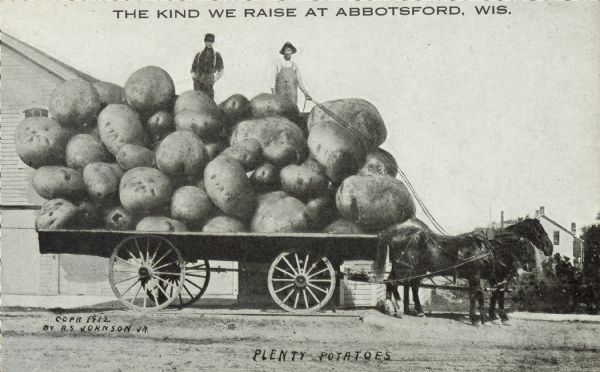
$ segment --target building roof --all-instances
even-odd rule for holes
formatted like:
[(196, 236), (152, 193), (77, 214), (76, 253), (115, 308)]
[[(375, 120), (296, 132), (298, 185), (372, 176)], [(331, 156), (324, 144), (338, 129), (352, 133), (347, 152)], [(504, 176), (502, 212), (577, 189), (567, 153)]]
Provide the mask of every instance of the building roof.
[(13, 50), (51, 73), (64, 80), (79, 78), (92, 82), (98, 81), (99, 80), (60, 61), (57, 59), (26, 43), (13, 37), (2, 31), (0, 43), (2, 48), (7, 47)]
[(549, 222), (553, 224), (557, 227), (561, 229), (570, 235), (574, 237), (573, 238), (582, 242), (583, 241), (579, 238), (569, 230), (544, 214), (537, 214), (539, 215), (535, 218), (539, 218), (538, 219), (542, 218), (546, 219)]

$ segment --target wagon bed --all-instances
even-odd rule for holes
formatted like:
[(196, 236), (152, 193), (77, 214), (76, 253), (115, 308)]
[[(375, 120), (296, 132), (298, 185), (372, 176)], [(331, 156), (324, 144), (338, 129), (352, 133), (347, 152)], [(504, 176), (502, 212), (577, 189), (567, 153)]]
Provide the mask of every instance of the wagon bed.
[(344, 260), (375, 260), (379, 243), (378, 235), (366, 234), (287, 233), (218, 233), (196, 232), (155, 232), (94, 230), (38, 230), (40, 254), (79, 254), (109, 258), (109, 282), (117, 298), (125, 305), (135, 310), (146, 311), (160, 310), (172, 304), (182, 306), (189, 305), (200, 298), (208, 285), (211, 270), (208, 260), (237, 261), (259, 263), (271, 263), (267, 278), (270, 293), (274, 301), (283, 309), (292, 312), (313, 312), (324, 306), (331, 298), (338, 281), (340, 266)]

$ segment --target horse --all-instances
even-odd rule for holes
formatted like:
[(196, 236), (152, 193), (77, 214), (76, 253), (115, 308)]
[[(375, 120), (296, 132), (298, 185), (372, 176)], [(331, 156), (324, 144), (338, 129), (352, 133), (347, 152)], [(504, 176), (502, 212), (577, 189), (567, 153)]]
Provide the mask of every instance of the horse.
[[(476, 233), (469, 233), (456, 236), (441, 236), (434, 233), (421, 221), (414, 219), (388, 229), (381, 234), (383, 245), (389, 246), (389, 258), (392, 265), (392, 271), (387, 282), (386, 305), (388, 314), (393, 312), (392, 307), (399, 314), (399, 295), (393, 278), (400, 277), (408, 278), (404, 284), (404, 313), (408, 313), (409, 289), (412, 289), (417, 316), (424, 316), (418, 294), (418, 290), (421, 279), (431, 273), (451, 272), (462, 278), (466, 278), (469, 284), (470, 309), (469, 314), (472, 323), (476, 324), (474, 305), (476, 299), (479, 305), (481, 323), (485, 324), (488, 319), (484, 314), (483, 294), (480, 284), (480, 279), (487, 279), (494, 288), (490, 304), (489, 319), (496, 322), (495, 306), (498, 302), (500, 319), (504, 322), (508, 321), (504, 308), (504, 298), (505, 288), (519, 266), (535, 264), (535, 248), (542, 249), (545, 255), (551, 255), (553, 246), (538, 219), (526, 219), (505, 229), (498, 231), (495, 238), (490, 240)], [(386, 256), (380, 248), (375, 269), (381, 274), (385, 264)], [(397, 301), (391, 301), (392, 295)]]
[(498, 318), (496, 314), (496, 302), (498, 305), (498, 314), (503, 325), (507, 323), (509, 319), (504, 310), (504, 298), (507, 287), (511, 279), (517, 275), (517, 270), (523, 266), (534, 267), (536, 263), (536, 249), (541, 251), (547, 257), (552, 255), (553, 245), (539, 220), (527, 218), (523, 220), (496, 232), (490, 241), (494, 258), (492, 265), (486, 268), (483, 277), (488, 280), (490, 284), (494, 289), (491, 296), (488, 316), (492, 322), (497, 323)]
[(483, 291), (480, 284), (481, 274), (489, 264), (492, 255), (491, 246), (486, 238), (482, 235), (474, 233), (468, 233), (455, 236), (444, 236), (433, 233), (424, 223), (416, 219), (410, 219), (401, 224), (393, 226), (380, 233), (381, 242), (375, 267), (377, 277), (382, 277), (385, 270), (387, 255), (392, 265), (391, 273), (386, 281), (386, 311), (399, 317), (400, 299), (397, 289), (398, 281), (404, 282), (405, 291), (404, 302), (404, 312), (408, 313), (408, 287), (412, 289), (416, 311), (419, 316), (424, 315), (418, 296), (418, 288), (422, 278), (435, 274), (451, 272), (456, 272), (459, 277), (467, 279), (469, 286), (470, 309), (469, 314), (472, 323), (477, 324), (475, 308), (475, 300), (478, 303), (481, 323), (488, 321), (484, 310), (484, 300)]

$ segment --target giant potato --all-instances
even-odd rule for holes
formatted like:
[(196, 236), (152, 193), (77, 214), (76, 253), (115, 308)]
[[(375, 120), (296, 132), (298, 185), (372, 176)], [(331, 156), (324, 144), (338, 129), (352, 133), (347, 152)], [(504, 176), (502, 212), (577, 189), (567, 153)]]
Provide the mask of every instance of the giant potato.
[(35, 170), (32, 179), (32, 185), (34, 189), (42, 198), (47, 199), (65, 198), (71, 200), (80, 198), (85, 195), (86, 189), (81, 173), (76, 170), (62, 166), (43, 166)]
[(49, 110), (53, 118), (63, 126), (72, 127), (91, 127), (96, 125), (96, 119), (101, 107), (101, 103), (99, 95), (92, 83), (81, 79), (67, 80), (59, 84), (53, 91), (50, 98), (49, 106)]
[(377, 148), (367, 154), (365, 162), (358, 172), (358, 175), (387, 175), (393, 177), (397, 176), (398, 166), (396, 161), (390, 153), (380, 148)]
[(219, 104), (219, 107), (225, 116), (231, 124), (235, 124), (241, 120), (248, 118), (252, 115), (252, 108), (249, 100), (244, 96), (240, 94), (234, 94), (224, 101)]
[(316, 125), (311, 129), (308, 139), (308, 147), (310, 151), (310, 155), (325, 169), (325, 173), (329, 179), (336, 183), (342, 182), (345, 178), (356, 173), (365, 160), (367, 149), (364, 142), (362, 140), (340, 127), (331, 125)]
[(328, 191), (328, 182), (327, 178), (302, 165), (289, 165), (280, 170), (280, 178), (283, 191), (302, 200), (316, 197), (326, 195)]
[(214, 113), (219, 111), (219, 108), (212, 98), (200, 91), (192, 90), (183, 93), (178, 96), (175, 102), (173, 112), (175, 116), (181, 112), (186, 110), (193, 111), (209, 113)]
[(383, 120), (376, 107), (369, 102), (363, 99), (353, 98), (323, 102), (321, 106), (326, 108), (329, 112), (323, 110), (318, 106), (314, 107), (309, 116), (307, 125), (310, 133), (315, 126), (330, 126), (343, 127), (336, 119), (341, 119), (343, 123), (349, 125), (352, 129), (355, 136), (365, 141), (371, 146), (380, 146), (385, 140), (387, 136), (387, 131)]
[(83, 170), (83, 180), (87, 189), (88, 194), (95, 202), (108, 202), (116, 199), (119, 186), (120, 180), (123, 175), (122, 171), (118, 165), (100, 162), (95, 162), (87, 165)]
[(142, 146), (147, 146), (150, 142), (148, 137), (142, 126), (141, 120), (137, 112), (129, 106), (120, 104), (110, 104), (101, 111), (98, 120), (99, 131), (101, 140), (111, 153), (116, 156), (122, 146), (126, 144), (132, 144)]
[(226, 233), (247, 232), (247, 230), (242, 222), (234, 218), (227, 216), (216, 216), (208, 221), (204, 226), (202, 230), (203, 232), (220, 233)]
[(258, 164), (259, 165), (262, 159), (261, 152), (262, 154), (262, 148), (260, 142), (250, 137), (249, 139), (239, 142), (224, 150), (221, 154), (221, 156), (226, 156), (231, 158), (240, 162), (246, 171), (254, 170)]
[(207, 154), (209, 161), (215, 158), (228, 147), (228, 145), (227, 140), (223, 139), (214, 139), (207, 143), (205, 143), (205, 147), (207, 152)]
[(401, 181), (393, 177), (381, 175), (373, 175), (371, 176), (351, 176), (343, 181), (336, 194), (336, 206), (342, 216), (364, 228), (370, 230), (380, 231), (391, 225), (403, 222), (415, 215), (415, 206), (409, 191)]
[[(259, 141), (263, 149), (263, 154), (266, 158), (271, 146), (291, 146), (295, 151), (295, 162), (301, 161), (307, 156), (307, 145), (301, 129), (295, 124), (286, 118), (280, 117), (268, 117), (242, 121), (235, 126), (231, 135), (230, 142), (232, 146), (238, 143), (251, 138)], [(268, 158), (271, 162), (276, 160)]]
[(298, 162), (300, 157), (296, 149), (292, 145), (288, 144), (281, 145), (270, 145), (263, 150), (262, 155), (265, 160), (278, 167), (283, 167), (290, 164), (294, 164)]
[(336, 216), (337, 212), (334, 198), (330, 197), (322, 197), (310, 200), (306, 203), (305, 214), (310, 227), (314, 230), (320, 230), (331, 222)]
[(262, 93), (251, 99), (250, 104), (252, 112), (252, 117), (257, 118), (279, 116), (285, 117), (293, 121), (297, 120), (299, 113), (298, 107), (295, 103), (277, 95), (266, 93)]
[(126, 103), (124, 92), (123, 88), (115, 84), (107, 82), (101, 81), (97, 81), (92, 84), (98, 93), (102, 109), (109, 104), (122, 104)]
[(158, 169), (169, 175), (177, 177), (188, 176), (198, 176), (208, 161), (208, 156), (203, 141), (193, 133), (185, 131), (175, 131), (163, 139), (156, 149), (156, 162)]
[(262, 190), (273, 189), (279, 185), (279, 172), (277, 168), (271, 163), (265, 162), (256, 168), (250, 177), (250, 181), (257, 190)]
[(122, 206), (129, 212), (133, 214), (148, 214), (151, 212), (160, 210), (168, 205), (173, 192), (173, 187), (169, 178), (158, 169), (146, 167), (140, 167), (129, 170), (125, 173), (121, 179), (119, 186), (119, 196)]
[(222, 211), (226, 214), (238, 218), (243, 221), (250, 217), (254, 209), (256, 202), (256, 195), (243, 167), (239, 162), (230, 158), (222, 156), (219, 156), (207, 164), (204, 173), (204, 182), (207, 193), (213, 203)]
[(127, 144), (122, 146), (116, 156), (116, 159), (119, 165), (123, 170), (127, 170), (132, 169), (138, 167), (155, 167), (156, 165), (155, 155), (154, 152), (145, 147), (140, 146), (131, 144)]
[(160, 110), (155, 113), (147, 119), (145, 123), (144, 128), (150, 137), (152, 141), (156, 141), (160, 140), (165, 137), (170, 133), (174, 131), (173, 117), (168, 111), (164, 110)]
[(138, 217), (132, 214), (119, 205), (107, 209), (103, 215), (104, 227), (108, 230), (116, 230), (120, 231), (127, 230), (134, 230), (138, 221)]
[(361, 227), (352, 222), (342, 218), (338, 218), (332, 222), (323, 229), (323, 232), (331, 234), (364, 234), (365, 232)]
[(185, 130), (190, 131), (203, 138), (215, 136), (219, 135), (225, 127), (224, 123), (218, 115), (214, 112), (200, 111), (184, 110), (175, 115), (174, 120), (175, 126), (177, 130)]
[(166, 108), (171, 103), (175, 93), (175, 87), (172, 79), (168, 73), (160, 67), (154, 66), (146, 66), (135, 71), (128, 79), (124, 87), (124, 91), (127, 103), (143, 115), (150, 115), (161, 109)]
[(17, 126), (15, 136), (15, 145), (17, 154), (24, 163), (33, 168), (38, 168), (45, 165), (63, 165), (65, 160), (65, 149), (69, 140), (71, 133), (60, 126), (57, 122), (52, 119), (44, 117), (30, 117), (21, 121)]
[(171, 217), (182, 222), (187, 226), (191, 228), (200, 227), (209, 217), (213, 209), (213, 205), (209, 197), (206, 192), (195, 186), (183, 186), (175, 191), (171, 199), (170, 209), (171, 211)]
[(289, 195), (282, 191), (267, 193), (260, 196), (257, 201), (257, 207), (251, 222), (251, 226), (250, 231), (254, 232), (271, 233), (309, 232), (309, 223), (305, 214), (305, 205), (299, 200)]
[(37, 230), (44, 229), (52, 230), (72, 228), (77, 224), (78, 208), (72, 203), (67, 200), (58, 198), (60, 199), (56, 199), (48, 200), (42, 207), (36, 219), (35, 226)]
[(181, 222), (171, 218), (162, 216), (149, 216), (142, 219), (136, 226), (136, 231), (143, 231), (166, 232), (178, 232), (187, 231), (186, 225)]
[(78, 170), (82, 170), (88, 164), (94, 162), (108, 162), (111, 158), (111, 154), (106, 149), (100, 140), (95, 136), (88, 134), (77, 134), (70, 139), (65, 150), (66, 163), (68, 167)]

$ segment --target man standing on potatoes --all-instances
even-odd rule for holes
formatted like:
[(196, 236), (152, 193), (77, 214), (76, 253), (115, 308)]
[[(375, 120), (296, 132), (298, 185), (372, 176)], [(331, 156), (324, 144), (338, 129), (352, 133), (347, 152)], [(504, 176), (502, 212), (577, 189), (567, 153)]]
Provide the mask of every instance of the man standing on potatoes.
[(272, 93), (276, 95), (287, 99), (297, 105), (297, 90), (300, 89), (304, 95), (306, 100), (310, 100), (312, 99), (303, 83), (298, 66), (291, 60), (292, 54), (296, 53), (297, 50), (292, 43), (286, 41), (279, 52), (284, 58), (275, 67), (275, 75), (273, 80)]
[(196, 54), (192, 65), (191, 72), (194, 86), (194, 90), (199, 90), (205, 93), (209, 96), (214, 99), (214, 91), (213, 87), (215, 82), (219, 80), (223, 76), (224, 68), (223, 61), (221, 55), (213, 49), (213, 44), (215, 40), (215, 35), (211, 33), (207, 33), (204, 38), (205, 46), (204, 50)]

